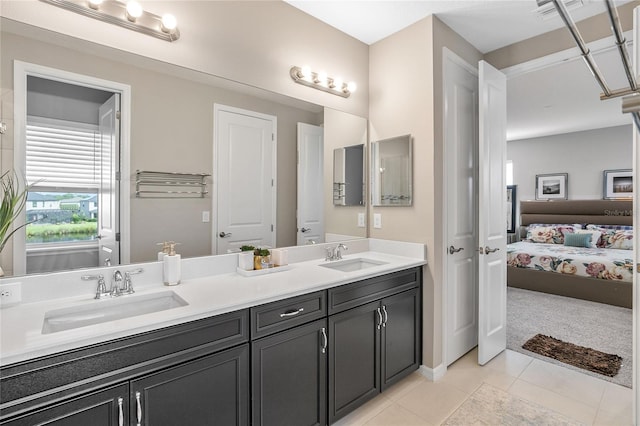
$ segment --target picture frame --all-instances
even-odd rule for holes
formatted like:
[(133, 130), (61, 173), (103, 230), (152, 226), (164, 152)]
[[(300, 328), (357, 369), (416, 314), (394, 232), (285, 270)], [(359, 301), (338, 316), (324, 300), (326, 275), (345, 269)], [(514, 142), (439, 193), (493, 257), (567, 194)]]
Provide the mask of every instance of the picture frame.
[(618, 199), (631, 199), (633, 196), (633, 173), (632, 169), (620, 169), (616, 170), (603, 170), (603, 199), (613, 200)]
[(556, 173), (552, 174), (544, 174), (536, 175), (536, 182), (535, 199), (539, 200), (568, 199), (568, 173)]
[(506, 205), (507, 211), (507, 233), (516, 233), (516, 223), (517, 189), (517, 185), (507, 185), (507, 190)]

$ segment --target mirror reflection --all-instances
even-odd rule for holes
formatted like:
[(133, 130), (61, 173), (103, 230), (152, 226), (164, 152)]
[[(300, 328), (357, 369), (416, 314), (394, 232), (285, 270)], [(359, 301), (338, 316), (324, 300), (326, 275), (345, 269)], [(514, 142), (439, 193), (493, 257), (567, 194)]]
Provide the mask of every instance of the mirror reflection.
[(411, 206), (412, 202), (412, 146), (411, 135), (405, 135), (371, 143), (371, 170), (372, 188), (371, 193), (373, 206)]
[(333, 205), (350, 206), (364, 205), (364, 146), (363, 144), (333, 149), (334, 153), (333, 164), (334, 168), (333, 191)]
[[(190, 70), (67, 37), (58, 45), (58, 37), (48, 37), (47, 31), (2, 18), (1, 80), (3, 93), (13, 93), (21, 77), (13, 72), (17, 62), (80, 76), (79, 82), (41, 72), (31, 72), (24, 76), (25, 96), (29, 85), (29, 98), (24, 106), (14, 105), (15, 123), (3, 137), (3, 171), (13, 166), (20, 174), (26, 174), (25, 156), (26, 125), (44, 125), (60, 129), (74, 122), (87, 129), (86, 150), (93, 153), (90, 182), (79, 185), (68, 180), (59, 183), (55, 174), (44, 175), (30, 202), (34, 209), (46, 207), (35, 196), (53, 197), (57, 207), (47, 206), (51, 210), (73, 209), (70, 222), (90, 224), (89, 237), (68, 241), (44, 241), (17, 234), (0, 254), (0, 264), (8, 275), (68, 269), (98, 265), (152, 261), (157, 259), (158, 242), (179, 241), (178, 251), (184, 257), (218, 254), (217, 241), (224, 230), (218, 228), (219, 219), (226, 213), (220, 209), (231, 204), (216, 202), (221, 188), (214, 188), (218, 167), (215, 142), (218, 136), (214, 115), (215, 104), (275, 118), (274, 145), (272, 178), (257, 177), (246, 161), (254, 161), (257, 150), (245, 150), (246, 160), (238, 159), (228, 175), (230, 194), (235, 194), (237, 182), (274, 191), (272, 215), (267, 225), (273, 237), (268, 245), (282, 247), (308, 243), (309, 239), (299, 239), (295, 213), (300, 198), (297, 194), (297, 125), (301, 123), (324, 128), (324, 164), (330, 164), (334, 148), (348, 144), (335, 136), (342, 132), (341, 122), (357, 123), (356, 133), (366, 142), (366, 120), (340, 111), (328, 111), (323, 107)], [(208, 193), (203, 198), (137, 198), (135, 188), (136, 170), (207, 174)], [(331, 187), (325, 183), (333, 177), (321, 161), (318, 167), (324, 169), (323, 197), (315, 191), (313, 203), (323, 205), (324, 234), (364, 237), (367, 229), (358, 227), (356, 218), (336, 215), (330, 207)], [(255, 220), (255, 194), (243, 197), (230, 197), (237, 205), (226, 223), (239, 226)], [(30, 219), (49, 217), (42, 222), (56, 222), (53, 212), (30, 211)], [(115, 124), (121, 134), (114, 135), (99, 128)], [(100, 109), (115, 93), (114, 108)], [(62, 164), (68, 174), (76, 175), (79, 168)], [(113, 248), (103, 243), (107, 232), (116, 244)], [(62, 91), (61, 82), (84, 89)], [(74, 116), (59, 116), (60, 112), (75, 110)], [(119, 142), (119, 147), (107, 144), (105, 140)], [(32, 257), (31, 267), (27, 268), (27, 257)], [(255, 238), (248, 236), (243, 241), (254, 242)], [(73, 263), (82, 256), (83, 264)], [(129, 88), (128, 102), (124, 88)], [(91, 118), (83, 117), (90, 110)]]

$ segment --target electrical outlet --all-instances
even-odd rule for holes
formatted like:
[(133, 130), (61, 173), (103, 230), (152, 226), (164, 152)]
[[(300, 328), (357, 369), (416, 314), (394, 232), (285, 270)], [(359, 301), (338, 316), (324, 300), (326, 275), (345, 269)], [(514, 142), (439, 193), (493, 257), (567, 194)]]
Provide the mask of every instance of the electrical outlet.
[(357, 220), (357, 226), (363, 228), (365, 227), (365, 213), (358, 213)]
[(0, 306), (9, 306), (17, 304), (21, 302), (21, 282), (16, 283), (0, 284)]
[(382, 215), (379, 213), (375, 213), (373, 216), (373, 227), (378, 229), (382, 228)]

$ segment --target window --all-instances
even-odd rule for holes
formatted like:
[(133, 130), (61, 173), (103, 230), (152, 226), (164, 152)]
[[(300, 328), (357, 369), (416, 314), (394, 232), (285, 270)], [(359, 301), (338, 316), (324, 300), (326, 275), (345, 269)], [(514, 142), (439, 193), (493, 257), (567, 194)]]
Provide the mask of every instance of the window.
[(83, 242), (95, 240), (97, 233), (97, 205), (100, 174), (100, 143), (97, 126), (80, 123), (29, 116), (27, 120), (26, 133), (26, 180), (32, 186), (28, 196), (31, 207), (26, 210), (28, 224), (26, 228), (26, 245)]
[(506, 163), (506, 175), (505, 173), (506, 179), (506, 185), (513, 185), (513, 162), (509, 159)]

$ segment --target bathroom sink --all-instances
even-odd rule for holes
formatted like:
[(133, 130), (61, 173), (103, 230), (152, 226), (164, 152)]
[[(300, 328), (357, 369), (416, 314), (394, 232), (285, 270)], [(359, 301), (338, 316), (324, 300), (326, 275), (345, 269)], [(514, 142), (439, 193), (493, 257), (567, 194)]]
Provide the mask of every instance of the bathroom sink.
[(145, 314), (167, 310), (188, 305), (186, 301), (172, 291), (164, 291), (157, 293), (141, 296), (123, 296), (119, 298), (102, 301), (94, 301), (85, 305), (69, 308), (54, 310), (46, 312), (43, 324), (42, 335), (110, 321), (138, 316)]
[(336, 261), (332, 261), (325, 263), (319, 265), (326, 268), (338, 270), (344, 272), (351, 272), (382, 265), (386, 264), (387, 262), (361, 258), (355, 258), (353, 259), (347, 259)]

